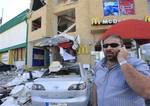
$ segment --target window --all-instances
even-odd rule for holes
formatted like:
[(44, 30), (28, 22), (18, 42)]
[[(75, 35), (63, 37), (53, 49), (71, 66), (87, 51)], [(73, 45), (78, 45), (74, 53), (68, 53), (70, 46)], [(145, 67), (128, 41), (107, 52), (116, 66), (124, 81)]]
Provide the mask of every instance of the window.
[(49, 70), (45, 71), (44, 75), (42, 76), (45, 77), (55, 77), (59, 76), (68, 77), (77, 76), (81, 76), (80, 67), (79, 65), (73, 65), (71, 64), (65, 65), (65, 63), (64, 63), (62, 68), (58, 71), (56, 72), (52, 72), (54, 71), (49, 72)]
[(134, 15), (135, 13), (134, 4), (134, 0), (103, 0), (103, 6), (104, 12), (104, 16), (112, 16), (127, 15)]
[(25, 55), (26, 49), (24, 48), (17, 48), (19, 49), (15, 49), (14, 56), (15, 61), (24, 61), (25, 59)]
[[(75, 9), (69, 9), (71, 10), (67, 10), (58, 16), (58, 20), (57, 24), (58, 22), (58, 28), (57, 26), (58, 32), (58, 33), (63, 32), (67, 29), (72, 25), (75, 23)], [(74, 27), (72, 28), (67, 32), (75, 32), (76, 31), (76, 27)]]
[(33, 21), (32, 22), (32, 31), (36, 30), (40, 28), (41, 28), (41, 17)]
[(44, 59), (45, 53), (43, 49), (35, 48), (33, 48), (33, 52), (32, 57), (33, 58), (32, 62), (32, 66), (44, 66)]
[(39, 9), (45, 5), (46, 5), (46, 0), (35, 0), (33, 1), (32, 10), (35, 11)]

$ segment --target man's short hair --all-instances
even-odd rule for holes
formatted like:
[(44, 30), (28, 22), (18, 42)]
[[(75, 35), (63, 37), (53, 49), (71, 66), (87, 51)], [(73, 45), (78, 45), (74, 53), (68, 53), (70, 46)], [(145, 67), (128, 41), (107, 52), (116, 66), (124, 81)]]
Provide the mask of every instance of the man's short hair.
[(116, 38), (120, 39), (120, 42), (123, 46), (124, 42), (123, 44), (123, 38), (122, 37), (118, 35), (112, 34), (113, 35), (109, 35), (103, 38), (103, 42), (108, 38)]

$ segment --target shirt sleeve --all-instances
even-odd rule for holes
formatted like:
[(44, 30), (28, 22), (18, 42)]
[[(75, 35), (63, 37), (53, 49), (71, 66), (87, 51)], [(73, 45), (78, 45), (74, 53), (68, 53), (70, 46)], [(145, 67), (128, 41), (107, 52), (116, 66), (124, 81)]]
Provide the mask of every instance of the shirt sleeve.
[(148, 65), (149, 64), (146, 64), (143, 60), (135, 58), (133, 59), (130, 60), (130, 61), (134, 68), (135, 67), (137, 70), (138, 71), (143, 74), (150, 77), (150, 69)]
[(94, 73), (93, 78), (95, 84), (97, 82), (95, 81), (98, 69), (100, 69), (100, 66), (101, 62), (99, 60), (95, 65), (94, 69)]

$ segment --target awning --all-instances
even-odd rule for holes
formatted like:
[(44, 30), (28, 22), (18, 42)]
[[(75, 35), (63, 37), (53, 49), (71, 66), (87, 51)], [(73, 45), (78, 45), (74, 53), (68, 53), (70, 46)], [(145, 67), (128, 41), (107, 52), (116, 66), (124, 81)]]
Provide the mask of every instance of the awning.
[(45, 46), (59, 46), (65, 48), (70, 47), (76, 44), (77, 44), (79, 45), (80, 41), (79, 36), (72, 36), (67, 34), (61, 33), (63, 34), (56, 35), (53, 37), (48, 37), (40, 39), (41, 40), (37, 42), (34, 46), (44, 47)]

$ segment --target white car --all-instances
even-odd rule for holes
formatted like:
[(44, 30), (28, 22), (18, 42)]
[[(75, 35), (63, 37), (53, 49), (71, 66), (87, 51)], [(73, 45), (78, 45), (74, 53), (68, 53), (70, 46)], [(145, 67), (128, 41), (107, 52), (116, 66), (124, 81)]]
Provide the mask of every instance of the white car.
[(64, 66), (58, 71), (50, 72), (49, 74), (49, 70), (44, 76), (44, 77), (36, 79), (33, 84), (31, 93), (32, 97), (32, 106), (90, 106), (91, 84), (91, 83), (88, 77), (87, 70), (83, 69), (81, 65), (82, 64), (70, 64), (66, 65), (62, 65)]

